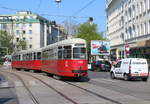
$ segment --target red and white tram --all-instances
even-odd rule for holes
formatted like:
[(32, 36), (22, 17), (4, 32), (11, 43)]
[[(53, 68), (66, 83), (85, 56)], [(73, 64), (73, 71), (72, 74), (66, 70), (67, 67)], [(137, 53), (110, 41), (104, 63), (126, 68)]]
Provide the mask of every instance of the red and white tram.
[(39, 50), (26, 50), (14, 53), (12, 56), (12, 68), (15, 68), (19, 70), (20, 69), (24, 69), (28, 70), (30, 69), (38, 71), (41, 71), (42, 66), (41, 53), (41, 49), (37, 49)]
[(15, 68), (21, 69), (22, 68), (26, 69), (39, 70), (59, 76), (78, 77), (83, 76), (87, 76), (87, 69), (86, 50), (86, 44), (85, 40), (77, 38), (73, 38), (75, 39), (69, 39), (58, 42), (47, 46), (43, 48), (38, 50), (26, 51), (22, 51), (17, 53), (13, 55), (12, 67)]

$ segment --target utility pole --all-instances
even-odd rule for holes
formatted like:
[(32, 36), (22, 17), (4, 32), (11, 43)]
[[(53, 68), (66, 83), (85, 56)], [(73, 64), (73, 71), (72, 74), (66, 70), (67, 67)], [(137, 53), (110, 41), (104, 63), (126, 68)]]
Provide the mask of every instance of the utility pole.
[[(55, 1), (58, 5), (58, 13), (59, 15), (60, 7), (61, 0), (55, 0)], [(60, 41), (60, 26), (58, 24), (58, 35), (57, 33), (58, 37), (57, 39), (59, 39), (56, 41)]]

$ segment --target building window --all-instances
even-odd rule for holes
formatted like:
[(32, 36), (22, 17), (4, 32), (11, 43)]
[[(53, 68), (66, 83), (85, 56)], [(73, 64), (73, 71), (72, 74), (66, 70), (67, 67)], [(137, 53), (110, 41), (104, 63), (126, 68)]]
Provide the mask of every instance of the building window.
[(150, 21), (149, 19), (148, 26), (148, 34), (150, 34)]
[(142, 29), (143, 31), (143, 25), (141, 23), (140, 31), (140, 35), (144, 34), (143, 33)]
[(19, 24), (16, 24), (16, 27), (19, 27)]
[(32, 37), (30, 37), (29, 40), (29, 42), (32, 42)]
[(143, 2), (140, 2), (140, 15), (143, 11)]
[(25, 36), (24, 38), (23, 36), (23, 40), (26, 40)]
[(19, 42), (19, 38), (16, 38), (16, 42)]
[(132, 12), (131, 8), (128, 9), (129, 15), (129, 20), (130, 20), (132, 16)]
[(16, 34), (20, 34), (20, 31), (18, 30), (16, 30)]
[(137, 17), (139, 15), (140, 7), (139, 9), (139, 4), (137, 4), (137, 8), (136, 15)]
[(137, 37), (140, 33), (139, 25), (137, 25), (137, 27), (136, 31), (137, 31), (136, 35)]
[(24, 30), (21, 32), (24, 34), (27, 32)]
[(133, 31), (132, 29), (133, 36), (134, 38), (136, 33), (135, 30), (135, 25), (133, 25)]
[(32, 45), (30, 43), (29, 48), (32, 48)]
[(146, 10), (146, 0), (144, 0), (143, 5), (144, 13)]
[(150, 7), (150, 0), (147, 0), (147, 8), (149, 11)]
[(29, 27), (32, 27), (32, 24), (30, 22)]
[(29, 30), (29, 34), (32, 34), (32, 30)]
[(132, 32), (132, 28), (130, 26), (129, 29), (129, 38), (132, 38), (133, 36)]
[(147, 31), (146, 33), (147, 28), (146, 30), (147, 26), (146, 28), (146, 23), (144, 23), (144, 35), (146, 35)]
[(134, 5), (132, 6), (133, 12), (132, 18), (133, 17), (134, 19), (135, 15), (136, 12), (135, 11), (135, 6)]

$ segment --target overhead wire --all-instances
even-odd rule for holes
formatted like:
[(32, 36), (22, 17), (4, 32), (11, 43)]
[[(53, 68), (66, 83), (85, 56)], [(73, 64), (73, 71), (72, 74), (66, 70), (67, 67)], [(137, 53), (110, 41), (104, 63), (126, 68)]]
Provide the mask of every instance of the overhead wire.
[(72, 16), (61, 15), (57, 15), (45, 14), (39, 14), (42, 15), (49, 16), (58, 17), (71, 18), (90, 18), (88, 17), (84, 17)]
[(40, 9), (42, 2), (42, 0), (39, 0), (39, 3), (37, 7), (35, 12), (36, 12)]
[(88, 7), (90, 5), (96, 1), (97, 0), (92, 0), (83, 7), (73, 14), (73, 16), (78, 14)]
[(7, 8), (9, 7), (0, 6), (1, 9), (4, 9), (12, 11), (22, 11), (18, 9)]

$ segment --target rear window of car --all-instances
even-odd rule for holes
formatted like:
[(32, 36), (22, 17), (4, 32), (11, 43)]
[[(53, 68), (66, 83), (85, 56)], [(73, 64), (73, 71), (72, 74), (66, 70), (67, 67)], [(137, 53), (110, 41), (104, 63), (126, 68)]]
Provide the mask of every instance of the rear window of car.
[(101, 64), (103, 62), (101, 61), (96, 61), (96, 64)]

